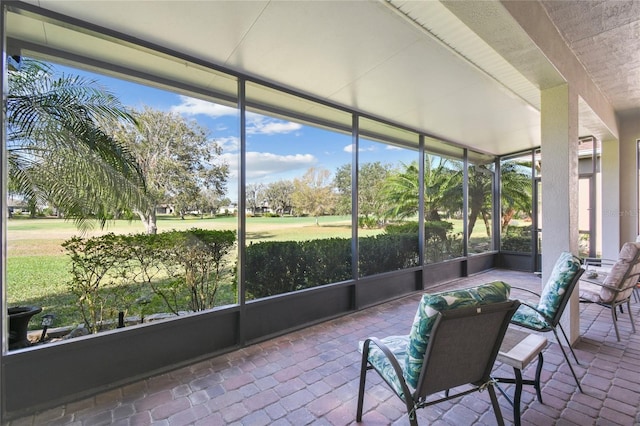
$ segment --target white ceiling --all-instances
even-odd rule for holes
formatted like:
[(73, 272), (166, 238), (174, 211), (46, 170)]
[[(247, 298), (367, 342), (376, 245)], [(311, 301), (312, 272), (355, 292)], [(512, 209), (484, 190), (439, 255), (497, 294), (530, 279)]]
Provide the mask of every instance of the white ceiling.
[[(400, 124), (419, 131), (492, 154), (508, 153), (540, 146), (540, 82), (561, 78), (498, 2), (486, 2), (486, 25), (502, 29), (505, 43), (517, 41), (529, 64), (536, 64), (535, 70), (525, 76), (457, 18), (465, 2), (443, 3), (436, 1), (138, 1), (73, 1), (29, 0), (32, 4), (201, 59), (239, 73)], [(165, 57), (142, 52), (132, 55), (130, 46), (76, 34), (70, 34), (68, 27), (39, 22), (22, 13), (8, 17), (8, 34), (14, 37), (174, 79), (188, 66), (182, 63), (173, 72)], [(590, 49), (590, 43), (608, 37), (604, 30), (586, 33), (566, 3), (585, 11), (585, 18), (597, 21), (599, 15), (578, 2), (545, 2), (544, 5), (558, 24), (571, 23), (565, 35), (597, 83), (610, 94), (613, 105), (628, 109), (640, 105), (640, 90), (635, 87), (636, 98), (624, 97), (623, 79), (612, 80), (613, 69), (601, 72), (603, 65), (592, 57), (603, 49)], [(214, 87), (222, 92), (228, 90), (208, 73), (191, 66), (193, 84)], [(586, 115), (581, 124), (594, 123), (594, 129), (583, 128), (582, 132), (597, 133), (598, 120)], [(631, 26), (625, 30), (637, 35), (639, 29)], [(637, 45), (635, 52), (625, 52), (640, 60)], [(600, 4), (601, 14), (608, 10), (606, 4)], [(620, 19), (619, 26), (630, 24)]]

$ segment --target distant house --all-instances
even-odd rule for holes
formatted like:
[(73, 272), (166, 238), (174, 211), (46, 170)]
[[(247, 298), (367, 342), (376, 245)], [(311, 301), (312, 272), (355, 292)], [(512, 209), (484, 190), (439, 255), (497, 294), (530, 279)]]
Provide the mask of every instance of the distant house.
[(155, 211), (156, 209), (156, 214), (173, 214), (175, 211), (173, 206), (168, 204), (162, 204), (157, 206), (156, 205)]

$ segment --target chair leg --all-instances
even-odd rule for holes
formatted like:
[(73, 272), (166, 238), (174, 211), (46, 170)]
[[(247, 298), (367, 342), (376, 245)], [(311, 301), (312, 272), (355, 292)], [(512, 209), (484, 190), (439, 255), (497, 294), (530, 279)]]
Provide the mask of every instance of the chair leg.
[[(580, 365), (579, 360), (578, 360), (576, 355), (572, 348), (571, 344), (561, 324), (559, 322), (558, 325), (573, 356), (577, 364)], [(560, 345), (560, 341), (557, 334), (556, 330), (554, 328), (554, 334), (556, 335), (556, 339)]]
[(417, 407), (411, 405), (413, 401), (410, 397), (406, 399), (406, 404), (409, 421), (410, 426), (418, 426), (417, 413)]
[(488, 386), (488, 390), (492, 404), (494, 412), (498, 425), (503, 426), (505, 425), (504, 421), (498, 401), (495, 390), (493, 385), (489, 385), (491, 386)]
[(636, 331), (634, 320), (634, 319), (632, 315), (630, 303), (630, 297), (627, 301), (627, 307), (630, 319), (632, 330), (634, 334)]
[(618, 343), (619, 342), (620, 342), (619, 330), (618, 329), (617, 320), (616, 307), (615, 305), (611, 307), (612, 317), (614, 327)]
[(363, 404), (366, 376), (367, 372), (368, 356), (368, 347), (363, 348), (363, 353), (361, 366), (360, 381), (357, 408), (356, 421), (361, 422), (362, 418)]
[[(569, 367), (572, 374), (581, 393), (584, 393), (582, 389), (579, 381), (571, 363), (569, 360), (568, 356), (563, 346), (555, 329), (554, 327), (553, 331), (554, 333), (559, 346)], [(561, 327), (561, 330), (565, 336), (565, 340), (566, 339), (566, 335), (562, 329)], [(569, 343), (569, 348), (571, 348), (570, 344)], [(573, 350), (571, 349), (571, 350), (573, 354)], [(574, 352), (574, 356), (575, 358), (575, 354)], [(567, 341), (568, 343), (568, 338)]]

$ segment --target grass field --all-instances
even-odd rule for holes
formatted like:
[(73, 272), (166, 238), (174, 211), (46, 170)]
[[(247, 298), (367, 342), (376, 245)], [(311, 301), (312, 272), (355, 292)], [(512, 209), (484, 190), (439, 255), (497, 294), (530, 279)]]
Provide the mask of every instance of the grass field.
[[(111, 232), (119, 234), (141, 233), (146, 231), (141, 222), (120, 220), (108, 223), (106, 229), (94, 229), (83, 234), (78, 230), (73, 222), (53, 218), (33, 219), (18, 216), (7, 221), (7, 296), (8, 306), (35, 305), (43, 307), (43, 313), (53, 313), (57, 316), (56, 326), (82, 323), (76, 299), (70, 292), (69, 285), (71, 261), (60, 244), (74, 236), (92, 237)], [(314, 217), (246, 217), (246, 244), (268, 240), (291, 241), (301, 241), (334, 237), (351, 238), (351, 216), (328, 216), (319, 218), (318, 225)], [(183, 220), (173, 216), (159, 216), (158, 221), (158, 232), (194, 228), (225, 230), (237, 230), (238, 218), (232, 216), (213, 218), (188, 217)], [(370, 236), (384, 232), (379, 229), (359, 229), (359, 236)], [(477, 226), (474, 235), (486, 240), (483, 226)], [(234, 297), (231, 290), (225, 288), (220, 295), (226, 300)], [(462, 221), (454, 221), (454, 232), (462, 232)], [(31, 328), (38, 328), (40, 322), (38, 316), (30, 322)], [(157, 307), (162, 308), (162, 304), (158, 302)]]
[[(110, 222), (104, 230), (95, 229), (83, 234), (77, 229), (74, 223), (60, 219), (32, 219), (18, 216), (7, 221), (7, 306), (28, 305), (43, 306), (43, 313), (56, 313), (56, 325), (68, 325), (82, 322), (75, 298), (69, 291), (68, 281), (71, 264), (69, 259), (61, 245), (64, 241), (76, 235), (87, 237), (97, 236), (110, 232), (118, 234), (140, 233), (146, 231), (140, 221), (126, 221), (122, 220)], [(314, 217), (246, 217), (246, 243), (268, 240), (287, 240), (301, 241), (322, 238), (342, 237), (351, 238), (350, 216), (329, 216), (320, 218), (318, 226)], [(184, 230), (195, 227), (204, 229), (231, 230), (237, 229), (238, 218), (234, 217), (206, 218), (188, 217), (183, 220), (172, 216), (159, 216), (158, 221), (158, 231), (174, 230)], [(378, 234), (382, 230), (361, 230), (362, 236)], [(39, 328), (39, 316), (30, 322), (31, 328)]]

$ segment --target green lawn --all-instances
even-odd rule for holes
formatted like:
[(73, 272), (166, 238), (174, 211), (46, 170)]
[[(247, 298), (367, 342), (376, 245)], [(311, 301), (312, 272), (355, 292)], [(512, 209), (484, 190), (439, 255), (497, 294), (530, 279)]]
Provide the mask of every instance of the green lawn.
[[(96, 236), (109, 232), (118, 233), (140, 233), (145, 231), (140, 221), (119, 220), (110, 222), (104, 230), (94, 229), (83, 234), (78, 230), (73, 222), (52, 218), (36, 219), (17, 216), (7, 221), (8, 236), (7, 241), (8, 252), (7, 263), (7, 296), (8, 306), (27, 305), (43, 306), (43, 313), (54, 313), (56, 317), (56, 325), (70, 325), (82, 322), (75, 298), (69, 291), (68, 284), (71, 262), (60, 244), (75, 235)], [(247, 230), (247, 243), (268, 240), (294, 240), (301, 241), (319, 238), (351, 237), (350, 216), (332, 216), (319, 218), (319, 227), (314, 217), (250, 217), (246, 218)], [(184, 220), (171, 216), (159, 216), (158, 221), (159, 232), (170, 230), (184, 230), (195, 227), (204, 229), (233, 230), (237, 228), (238, 219), (234, 217), (206, 218), (188, 217)], [(221, 289), (220, 299), (227, 300), (232, 296), (229, 289)], [(30, 323), (31, 328), (39, 328), (40, 316), (36, 316)], [(378, 234), (381, 230), (364, 230), (365, 235)]]
[[(70, 325), (82, 322), (75, 298), (69, 291), (68, 284), (71, 262), (60, 244), (75, 235), (83, 235), (72, 222), (59, 219), (31, 219), (18, 216), (7, 221), (8, 238), (7, 277), (7, 294), (8, 306), (25, 305), (43, 306), (43, 313), (53, 313), (57, 316), (56, 325)], [(315, 217), (246, 217), (246, 237), (247, 243), (269, 240), (292, 241), (302, 241), (323, 238), (351, 238), (351, 216), (329, 216), (319, 218), (317, 225)], [(171, 216), (159, 216), (158, 221), (158, 232), (170, 230), (184, 230), (195, 227), (204, 229), (233, 230), (237, 229), (238, 218), (232, 216), (215, 218), (188, 217), (184, 220)], [(109, 223), (104, 230), (94, 229), (85, 233), (85, 238), (108, 233), (140, 233), (145, 231), (141, 221), (118, 220)], [(377, 229), (360, 229), (358, 235), (365, 236), (375, 235), (384, 231)], [(473, 237), (482, 237), (484, 224), (476, 224)], [(231, 289), (221, 289), (221, 296), (227, 300), (233, 297)], [(40, 316), (36, 316), (30, 323), (31, 328), (39, 328)], [(454, 221), (455, 232), (462, 232), (462, 221)]]

